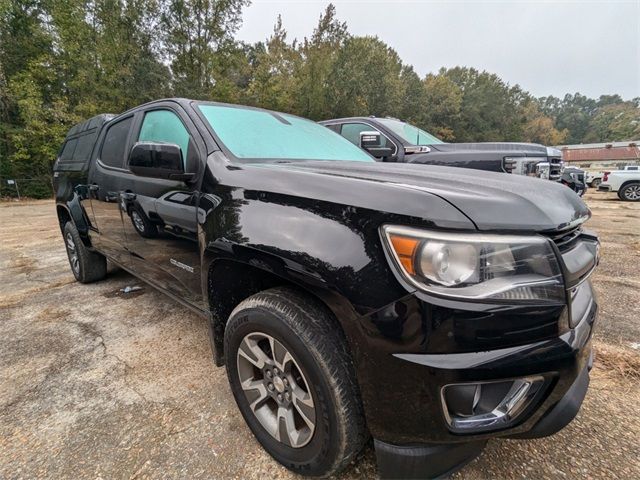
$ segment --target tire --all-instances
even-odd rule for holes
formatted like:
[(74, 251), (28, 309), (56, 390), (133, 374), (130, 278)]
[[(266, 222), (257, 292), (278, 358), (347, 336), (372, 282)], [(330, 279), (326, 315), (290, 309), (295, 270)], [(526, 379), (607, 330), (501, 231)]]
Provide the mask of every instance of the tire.
[(233, 394), (244, 419), (259, 442), (272, 457), (293, 472), (308, 476), (327, 476), (337, 473), (352, 461), (362, 449), (368, 437), (353, 365), (342, 330), (330, 313), (320, 304), (310, 297), (289, 288), (274, 288), (254, 295), (240, 303), (230, 315), (224, 334), (224, 350), (227, 372)]
[(598, 178), (595, 178), (591, 183), (591, 187), (595, 188), (597, 189), (600, 184), (601, 184), (602, 180)]
[(82, 283), (89, 283), (104, 279), (107, 272), (107, 265), (106, 258), (99, 253), (88, 250), (82, 241), (78, 232), (74, 224), (69, 221), (64, 225), (63, 232), (63, 236), (70, 265), (72, 272), (77, 280)]
[(130, 209), (129, 213), (133, 227), (139, 235), (145, 238), (155, 238), (158, 234), (157, 226), (152, 222), (144, 212), (142, 208), (137, 205), (133, 205)]
[(632, 182), (625, 185), (619, 190), (618, 195), (621, 200), (628, 201), (634, 201), (632, 202), (640, 201), (640, 182)]

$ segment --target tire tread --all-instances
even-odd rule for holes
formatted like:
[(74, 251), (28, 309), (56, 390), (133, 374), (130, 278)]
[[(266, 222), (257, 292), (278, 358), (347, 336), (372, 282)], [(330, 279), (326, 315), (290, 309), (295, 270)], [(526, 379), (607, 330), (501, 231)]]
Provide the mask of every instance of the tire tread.
[(302, 339), (326, 373), (330, 386), (335, 393), (336, 409), (338, 420), (338, 451), (333, 463), (322, 476), (330, 476), (345, 468), (359, 454), (369, 437), (351, 355), (347, 349), (347, 341), (335, 317), (318, 301), (308, 295), (288, 287), (276, 287), (256, 294), (242, 301), (231, 313), (230, 318), (240, 311), (247, 309), (265, 309), (277, 312), (283, 318), (287, 318), (289, 325)]

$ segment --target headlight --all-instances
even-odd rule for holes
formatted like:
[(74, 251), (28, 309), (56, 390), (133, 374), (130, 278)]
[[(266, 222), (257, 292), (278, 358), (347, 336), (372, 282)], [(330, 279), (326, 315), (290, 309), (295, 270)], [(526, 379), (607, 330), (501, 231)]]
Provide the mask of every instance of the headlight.
[(387, 225), (382, 227), (383, 238), (397, 268), (405, 279), (419, 289), (439, 296), (454, 297), (458, 299), (540, 303), (564, 303), (565, 295), (562, 274), (550, 242), (545, 237), (471, 233), (451, 233), (430, 231), (413, 228)]

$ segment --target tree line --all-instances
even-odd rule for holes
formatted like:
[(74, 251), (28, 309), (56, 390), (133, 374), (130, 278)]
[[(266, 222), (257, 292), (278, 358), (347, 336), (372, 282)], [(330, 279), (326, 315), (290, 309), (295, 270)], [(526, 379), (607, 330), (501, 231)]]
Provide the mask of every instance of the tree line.
[(116, 113), (153, 99), (175, 96), (252, 105), (293, 113), (315, 120), (358, 115), (394, 116), (415, 124), (447, 141), (521, 141), (554, 144), (628, 140), (640, 138), (640, 98), (625, 101), (618, 95), (604, 95), (594, 100), (578, 93), (559, 98), (553, 96), (536, 98), (517, 85), (510, 85), (494, 74), (467, 67), (444, 68), (422, 77), (379, 37), (351, 35), (330, 3), (309, 38), (291, 40), (279, 16), (272, 33), (266, 41), (250, 44), (235, 39), (248, 0), (0, 0), (0, 178), (32, 179), (24, 184), (24, 193), (33, 196), (51, 195), (49, 177), (54, 159), (67, 130), (75, 123), (99, 113)]

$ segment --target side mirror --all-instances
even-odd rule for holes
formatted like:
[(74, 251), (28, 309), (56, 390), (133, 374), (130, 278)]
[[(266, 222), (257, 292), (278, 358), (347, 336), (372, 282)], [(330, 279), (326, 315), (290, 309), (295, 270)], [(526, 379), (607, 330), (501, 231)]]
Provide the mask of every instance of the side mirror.
[(191, 180), (195, 175), (192, 173), (185, 173), (182, 153), (180, 147), (174, 144), (147, 142), (140, 142), (135, 144), (130, 153), (128, 165), (132, 173), (139, 176), (164, 179), (187, 181)]
[(383, 146), (383, 138), (380, 132), (376, 131), (364, 131), (360, 133), (360, 147), (376, 158), (382, 158), (391, 156), (393, 153), (393, 149), (389, 147)]

